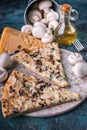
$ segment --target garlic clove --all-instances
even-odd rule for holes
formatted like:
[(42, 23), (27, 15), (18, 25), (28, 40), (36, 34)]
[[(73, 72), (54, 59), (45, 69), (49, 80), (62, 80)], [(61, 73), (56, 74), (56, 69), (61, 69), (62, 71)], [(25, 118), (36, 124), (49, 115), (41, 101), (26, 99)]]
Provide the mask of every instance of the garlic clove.
[(5, 81), (7, 79), (8, 75), (8, 73), (5, 69), (1, 68), (0, 69), (0, 83)]
[(82, 55), (81, 55), (78, 53), (73, 53), (68, 56), (68, 60), (70, 64), (74, 65), (79, 62), (85, 62), (83, 59)]
[(87, 63), (80, 62), (76, 64), (72, 69), (72, 70), (76, 76), (76, 77), (81, 78), (87, 75)]
[(24, 32), (28, 34), (32, 34), (33, 26), (31, 25), (24, 25), (23, 27), (22, 25), (21, 32)]
[(6, 68), (11, 64), (11, 60), (10, 55), (6, 53), (2, 53), (0, 56), (0, 67), (5, 68)]

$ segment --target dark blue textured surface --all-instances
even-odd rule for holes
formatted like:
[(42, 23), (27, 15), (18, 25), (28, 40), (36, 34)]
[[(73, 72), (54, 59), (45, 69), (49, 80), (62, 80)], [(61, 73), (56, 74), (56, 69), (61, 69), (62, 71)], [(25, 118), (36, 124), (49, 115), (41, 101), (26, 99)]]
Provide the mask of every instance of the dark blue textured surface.
[[(2, 115), (1, 110), (0, 111), (0, 130), (87, 130), (87, 99), (85, 102), (76, 109), (70, 112), (63, 115), (49, 118), (34, 118), (22, 116), (16, 117), (14, 118), (4, 119)], [(7, 3), (4, 2), (7, 0), (4, 0), (2, 3), (1, 0), (0, 1), (0, 33), (1, 33), (4, 27), (9, 26), (7, 27), (12, 27), (18, 29), (22, 28), (21, 27), (24, 23), (23, 14), (28, 2), (28, 0), (16, 0), (14, 1), (10, 0), (11, 2), (7, 1)], [(78, 30), (79, 34), (79, 38), (84, 45), (85, 46), (87, 46), (87, 43), (84, 43), (84, 39), (87, 39), (87, 0), (61, 0), (57, 1), (61, 4), (64, 3), (71, 3), (73, 7), (74, 8), (78, 10), (79, 14), (79, 18), (77, 22), (76, 23)], [(70, 47), (62, 47), (68, 49), (72, 51), (76, 52), (76, 49), (72, 46), (68, 46)], [(87, 55), (82, 53), (86, 60), (87, 60)]]

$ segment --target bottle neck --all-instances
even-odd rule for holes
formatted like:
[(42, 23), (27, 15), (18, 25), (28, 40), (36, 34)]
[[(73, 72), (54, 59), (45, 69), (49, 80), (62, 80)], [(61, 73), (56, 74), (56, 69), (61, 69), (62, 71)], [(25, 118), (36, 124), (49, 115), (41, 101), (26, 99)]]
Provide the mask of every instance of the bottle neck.
[(64, 21), (65, 23), (69, 23), (70, 21), (70, 15), (69, 14), (65, 14), (64, 17)]

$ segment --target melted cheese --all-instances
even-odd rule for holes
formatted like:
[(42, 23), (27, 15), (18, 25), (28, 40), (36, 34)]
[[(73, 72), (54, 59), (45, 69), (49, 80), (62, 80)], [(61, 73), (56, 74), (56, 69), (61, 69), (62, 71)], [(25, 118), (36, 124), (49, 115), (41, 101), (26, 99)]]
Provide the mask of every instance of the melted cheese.
[[(19, 63), (23, 65), (25, 65), (23, 66), (30, 70), (34, 73), (37, 73), (38, 76), (43, 77), (43, 81), (44, 79), (44, 78), (48, 80), (53, 84), (53, 82), (60, 87), (66, 87), (68, 86), (68, 82), (66, 81), (64, 72), (63, 67), (61, 61), (61, 57), (59, 51), (58, 45), (55, 43), (51, 43), (53, 44), (48, 44), (43, 48), (38, 49), (40, 50), (34, 50), (36, 51), (31, 54), (31, 55), (26, 53), (26, 52), (23, 51), (17, 54), (17, 56), (15, 56), (14, 60), (15, 60)], [(36, 57), (35, 55), (34, 57), (35, 52), (36, 53), (39, 52)], [(53, 52), (52, 50), (53, 47)], [(46, 68), (47, 66), (47, 70)]]
[[(2, 94), (2, 109), (4, 117), (15, 116), (17, 114), (21, 114), (25, 112), (31, 112), (48, 107), (53, 106), (57, 104), (63, 103), (69, 101), (75, 100), (79, 100), (80, 98), (79, 94), (72, 92), (66, 89), (58, 89), (58, 87), (54, 85), (46, 85), (46, 83), (42, 81), (40, 82), (39, 80), (32, 76), (30, 76), (17, 70), (14, 70), (8, 79), (4, 87)], [(15, 78), (15, 82), (13, 82), (14, 80)], [(39, 87), (39, 88), (37, 87), (38, 85)]]

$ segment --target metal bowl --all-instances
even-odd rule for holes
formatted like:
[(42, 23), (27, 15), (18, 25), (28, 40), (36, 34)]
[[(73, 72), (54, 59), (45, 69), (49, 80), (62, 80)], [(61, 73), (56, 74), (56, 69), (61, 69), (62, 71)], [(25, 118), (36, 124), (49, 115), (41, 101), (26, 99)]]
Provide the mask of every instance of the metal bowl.
[[(42, 0), (34, 0), (30, 2), (29, 1), (28, 5), (25, 10), (24, 14), (24, 18), (25, 24), (31, 24), (31, 22), (30, 22), (28, 17), (29, 11), (31, 11), (33, 7), (35, 4), (40, 2)], [(59, 15), (59, 22), (61, 20), (62, 16), (61, 9), (60, 11), (60, 6), (56, 1), (52, 0), (51, 0), (52, 2), (52, 9), (56, 11)]]

